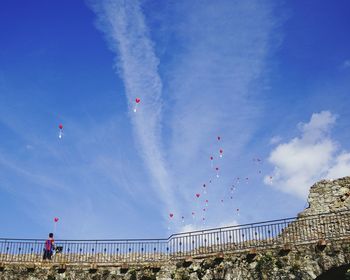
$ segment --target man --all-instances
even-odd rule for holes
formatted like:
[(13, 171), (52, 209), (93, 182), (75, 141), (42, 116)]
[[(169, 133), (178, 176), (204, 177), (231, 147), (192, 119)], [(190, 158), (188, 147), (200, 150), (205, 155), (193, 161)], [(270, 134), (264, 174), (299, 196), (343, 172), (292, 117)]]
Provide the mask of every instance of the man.
[(53, 252), (54, 248), (54, 244), (53, 233), (49, 233), (49, 239), (46, 240), (45, 245), (44, 251), (43, 260), (51, 260), (51, 259)]

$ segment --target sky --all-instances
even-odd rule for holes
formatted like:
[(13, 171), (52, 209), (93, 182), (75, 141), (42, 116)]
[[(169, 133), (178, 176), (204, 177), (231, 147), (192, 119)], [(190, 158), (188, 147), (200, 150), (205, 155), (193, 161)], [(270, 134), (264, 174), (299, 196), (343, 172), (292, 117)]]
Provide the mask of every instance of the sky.
[[(305, 1), (168, 0), (164, 1), (138, 0), (36, 1), (2, 0), (0, 12), (0, 236), (12, 238), (45, 238), (48, 232), (54, 231), (57, 239), (163, 238), (177, 232), (249, 223), (295, 216), (307, 206), (307, 197), (310, 186), (322, 179), (333, 179), (350, 175), (350, 38), (347, 33), (350, 22), (350, 4), (347, 0)], [(59, 125), (63, 125), (61, 139)]]

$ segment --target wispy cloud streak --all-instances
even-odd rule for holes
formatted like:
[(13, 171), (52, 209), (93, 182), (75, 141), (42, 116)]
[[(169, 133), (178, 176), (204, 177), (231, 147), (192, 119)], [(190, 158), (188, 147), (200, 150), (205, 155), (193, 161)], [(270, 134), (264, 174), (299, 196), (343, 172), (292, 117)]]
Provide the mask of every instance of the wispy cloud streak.
[(92, 6), (98, 17), (98, 25), (106, 35), (108, 39), (109, 45), (117, 54), (117, 66), (125, 87), (130, 109), (132, 108), (135, 98), (141, 98), (141, 104), (136, 114), (132, 115), (132, 120), (135, 130), (137, 141), (140, 145), (140, 151), (146, 164), (150, 171), (155, 187), (159, 193), (161, 199), (168, 210), (174, 210), (173, 197), (170, 176), (168, 171), (162, 154), (161, 141), (161, 120), (162, 104), (161, 99), (162, 87), (162, 83), (158, 73), (158, 66), (159, 62), (155, 54), (154, 50), (139, 2), (135, 0), (127, 1), (117, 1), (107, 0), (99, 3), (95, 2)]

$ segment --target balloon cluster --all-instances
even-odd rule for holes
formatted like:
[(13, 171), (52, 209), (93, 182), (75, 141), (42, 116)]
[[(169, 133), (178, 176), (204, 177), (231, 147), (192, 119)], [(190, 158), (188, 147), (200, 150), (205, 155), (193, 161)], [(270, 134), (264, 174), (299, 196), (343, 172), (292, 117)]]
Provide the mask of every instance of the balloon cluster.
[[(229, 187), (225, 192), (225, 196), (217, 199), (211, 200), (211, 206), (218, 204), (224, 205), (225, 201), (231, 201), (235, 204), (235, 194), (238, 187), (244, 187), (244, 185), (248, 185), (250, 183), (250, 179), (247, 175), (241, 179), (240, 177), (235, 177)], [(195, 192), (194, 197), (198, 206), (196, 210), (201, 209), (201, 213), (197, 213), (200, 217), (198, 217), (204, 224), (206, 220), (206, 214), (209, 209), (209, 199), (206, 197), (210, 188), (208, 188), (212, 183), (212, 178), (206, 182), (202, 184), (201, 192)], [(215, 177), (220, 181), (221, 176), (220, 172), (223, 161), (222, 160), (224, 156), (224, 149), (222, 144), (222, 140), (221, 136), (217, 136), (216, 148), (216, 152), (209, 156), (210, 167), (213, 172), (210, 177)], [(262, 175), (262, 165), (263, 161), (258, 157), (252, 159), (258, 176), (261, 177)], [(233, 207), (232, 215), (240, 216), (240, 208)], [(191, 214), (193, 219), (196, 216), (196, 212), (192, 210)], [(174, 214), (172, 212), (169, 216), (171, 220), (175, 218)], [(181, 215), (181, 219), (183, 223), (185, 220), (185, 215)], [(272, 180), (272, 176), (269, 176), (270, 180)], [(204, 199), (201, 199), (203, 193)], [(231, 207), (231, 204), (226, 204)], [(199, 205), (198, 203), (204, 203)], [(217, 191), (214, 193), (217, 194)]]

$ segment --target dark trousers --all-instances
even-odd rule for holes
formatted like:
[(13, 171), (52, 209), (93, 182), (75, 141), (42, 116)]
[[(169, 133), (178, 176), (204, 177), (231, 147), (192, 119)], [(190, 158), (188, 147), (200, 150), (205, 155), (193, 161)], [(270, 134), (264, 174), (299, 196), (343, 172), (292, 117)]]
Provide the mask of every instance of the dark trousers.
[(50, 250), (48, 250), (44, 249), (44, 251), (43, 260), (47, 260), (45, 259), (51, 260), (52, 255), (52, 251)]

